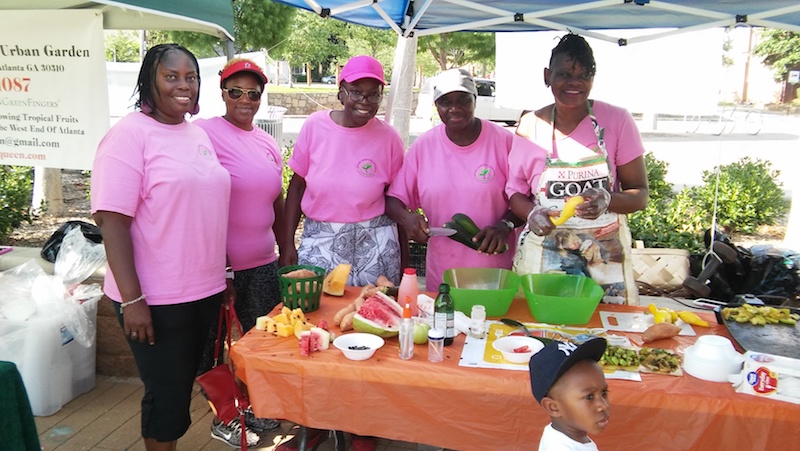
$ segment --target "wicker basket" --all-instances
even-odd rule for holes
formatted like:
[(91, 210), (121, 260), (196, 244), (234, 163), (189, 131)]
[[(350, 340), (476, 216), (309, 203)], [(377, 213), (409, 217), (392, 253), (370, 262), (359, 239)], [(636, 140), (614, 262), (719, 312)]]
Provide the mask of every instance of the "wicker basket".
[(635, 280), (649, 285), (663, 291), (668, 292), (681, 288), (683, 282), (689, 275), (689, 252), (685, 250), (675, 249), (647, 248), (632, 248), (632, 263)]

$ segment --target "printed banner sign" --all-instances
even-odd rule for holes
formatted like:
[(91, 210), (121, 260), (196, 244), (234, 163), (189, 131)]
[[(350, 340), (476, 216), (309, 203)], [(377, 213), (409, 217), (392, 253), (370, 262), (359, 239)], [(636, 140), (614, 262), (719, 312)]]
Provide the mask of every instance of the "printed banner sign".
[(3, 25), (0, 29), (0, 164), (72, 169), (90, 169), (98, 143), (109, 127), (109, 113), (102, 13), (96, 11), (61, 10), (57, 11), (3, 11)]

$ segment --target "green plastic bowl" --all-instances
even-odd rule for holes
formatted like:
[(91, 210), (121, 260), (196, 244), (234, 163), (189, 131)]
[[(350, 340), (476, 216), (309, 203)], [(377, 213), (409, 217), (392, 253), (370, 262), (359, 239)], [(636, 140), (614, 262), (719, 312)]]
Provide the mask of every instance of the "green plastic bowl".
[(536, 321), (549, 324), (582, 325), (588, 323), (604, 294), (604, 289), (589, 277), (579, 275), (557, 274), (529, 274), (522, 276), (522, 287), (531, 313)]
[(496, 268), (453, 268), (445, 271), (443, 275), (443, 282), (450, 285), (450, 293), (453, 300), (455, 309), (469, 316), (474, 305), (481, 305), (485, 306), (487, 317), (498, 317), (506, 314), (519, 288), (521, 278), (511, 270)]

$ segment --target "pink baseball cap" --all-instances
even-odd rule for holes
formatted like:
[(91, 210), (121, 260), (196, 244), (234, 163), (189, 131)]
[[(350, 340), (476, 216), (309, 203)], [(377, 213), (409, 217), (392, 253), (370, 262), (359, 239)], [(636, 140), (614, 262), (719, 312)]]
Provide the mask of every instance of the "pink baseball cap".
[(386, 85), (384, 77), (384, 69), (380, 62), (369, 56), (365, 55), (361, 55), (350, 58), (343, 68), (340, 75), (340, 79), (346, 82), (351, 83), (357, 80), (365, 78), (371, 78), (379, 81), (382, 85)]
[(245, 59), (241, 59), (220, 71), (220, 88), (224, 88), (224, 84), (225, 80), (238, 73), (243, 72), (249, 72), (255, 74), (261, 82), (262, 86), (268, 83), (268, 80), (266, 76), (262, 71), (257, 64), (252, 61)]

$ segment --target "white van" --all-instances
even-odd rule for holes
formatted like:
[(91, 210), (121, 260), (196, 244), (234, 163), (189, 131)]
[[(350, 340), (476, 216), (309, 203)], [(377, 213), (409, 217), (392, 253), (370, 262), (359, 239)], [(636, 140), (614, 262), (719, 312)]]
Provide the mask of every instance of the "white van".
[[(520, 109), (501, 107), (495, 103), (495, 80), (480, 78), (474, 78), (478, 94), (476, 104), (475, 116), (482, 119), (499, 122), (503, 122), (509, 125), (515, 125), (524, 111)], [(436, 124), (440, 121), (436, 112), (436, 108), (433, 102), (433, 88), (435, 77), (431, 77), (425, 81), (419, 95), (417, 107), (415, 113), (416, 116), (427, 120), (430, 120)]]

